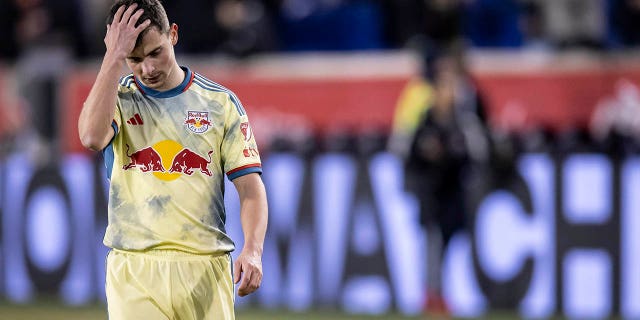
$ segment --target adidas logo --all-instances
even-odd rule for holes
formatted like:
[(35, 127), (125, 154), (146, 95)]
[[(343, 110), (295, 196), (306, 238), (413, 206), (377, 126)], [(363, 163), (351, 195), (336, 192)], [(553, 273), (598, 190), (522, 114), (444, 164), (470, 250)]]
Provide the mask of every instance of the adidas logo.
[(128, 120), (127, 121), (128, 124), (135, 125), (143, 125), (143, 121), (141, 117), (137, 112), (135, 115)]

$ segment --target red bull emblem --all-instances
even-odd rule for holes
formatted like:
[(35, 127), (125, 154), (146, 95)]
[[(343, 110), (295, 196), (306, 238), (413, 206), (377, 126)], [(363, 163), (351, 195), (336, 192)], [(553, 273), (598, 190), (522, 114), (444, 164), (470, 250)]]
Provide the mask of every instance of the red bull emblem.
[(252, 136), (252, 132), (249, 122), (242, 122), (240, 126), (241, 131), (244, 137), (244, 141), (248, 141), (250, 140)]
[(194, 172), (193, 169), (199, 169), (201, 173), (211, 176), (212, 174), (207, 168), (208, 164), (211, 163), (211, 155), (213, 152), (213, 150), (209, 151), (208, 154), (209, 160), (188, 149), (184, 149), (175, 156), (172, 163), (169, 173), (180, 172), (185, 174), (190, 175)]
[(212, 124), (208, 119), (208, 112), (198, 111), (188, 111), (187, 117), (184, 123), (188, 129), (197, 134), (201, 134), (207, 131)]
[(251, 143), (252, 135), (252, 130), (250, 125), (248, 121), (246, 122), (241, 123), (240, 128), (244, 138), (245, 148), (243, 149), (243, 153), (244, 157), (251, 157), (258, 156), (259, 154), (256, 147)]
[[(126, 156), (130, 158), (129, 163), (123, 166), (124, 171), (134, 168), (138, 168), (143, 172), (147, 172), (151, 171), (159, 179), (168, 181), (176, 179), (183, 174), (191, 176), (195, 171), (200, 171), (202, 175), (212, 176), (212, 172), (208, 169), (208, 165), (211, 163), (213, 150), (209, 151), (207, 155), (208, 159), (189, 149), (181, 146), (174, 141), (166, 140), (149, 147), (144, 148), (129, 155), (129, 145), (127, 144)], [(172, 158), (171, 162), (167, 161)]]
[(130, 163), (123, 166), (123, 170), (127, 170), (135, 167), (139, 167), (142, 172), (157, 171), (164, 172), (165, 170), (162, 164), (162, 160), (160, 156), (152, 147), (148, 147), (137, 151), (130, 155), (129, 152), (129, 146), (127, 143), (126, 148), (126, 156), (130, 158)]

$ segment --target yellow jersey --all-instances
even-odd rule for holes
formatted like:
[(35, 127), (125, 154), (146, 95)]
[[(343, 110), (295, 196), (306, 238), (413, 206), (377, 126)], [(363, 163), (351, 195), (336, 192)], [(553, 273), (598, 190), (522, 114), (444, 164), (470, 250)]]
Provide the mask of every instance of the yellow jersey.
[(247, 115), (237, 96), (228, 89), (182, 66), (186, 75), (185, 80), (176, 88), (166, 91), (157, 91), (145, 86), (131, 74), (122, 78), (119, 83), (117, 105), (112, 126), (117, 134), (103, 152), (110, 180), (108, 222), (104, 240), (106, 246), (120, 250), (137, 251), (152, 249), (171, 249), (203, 254), (233, 251), (235, 245), (225, 231), (224, 182), (225, 175), (231, 180), (246, 174), (262, 172), (259, 153)]

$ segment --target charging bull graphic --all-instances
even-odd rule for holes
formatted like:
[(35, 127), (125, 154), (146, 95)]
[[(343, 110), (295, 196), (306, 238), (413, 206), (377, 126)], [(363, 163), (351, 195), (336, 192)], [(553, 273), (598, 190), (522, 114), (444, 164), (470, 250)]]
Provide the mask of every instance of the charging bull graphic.
[(165, 170), (162, 164), (161, 157), (152, 147), (148, 147), (137, 151), (130, 155), (129, 154), (129, 146), (127, 143), (126, 148), (126, 156), (130, 158), (130, 163), (123, 166), (124, 171), (135, 167), (140, 167), (142, 172), (155, 171), (165, 172)]
[[(180, 176), (170, 175), (173, 173), (182, 173), (190, 176), (197, 170), (208, 176), (212, 176), (211, 171), (206, 167), (211, 163), (213, 150), (208, 152), (208, 160), (199, 154), (172, 141), (167, 140), (152, 146), (146, 147), (129, 155), (129, 144), (126, 145), (127, 149), (126, 154), (130, 159), (130, 163), (123, 166), (124, 171), (133, 168), (139, 168), (143, 172), (153, 172), (155, 177), (169, 181), (175, 179)], [(180, 146), (182, 149), (177, 153), (169, 151), (171, 150), (179, 150)], [(167, 148), (167, 143), (171, 144), (173, 148)], [(167, 159), (173, 159), (170, 163)]]
[(176, 155), (173, 160), (170, 168), (169, 173), (177, 172), (181, 172), (185, 174), (190, 175), (194, 172), (193, 169), (199, 169), (201, 173), (211, 176), (212, 174), (207, 168), (208, 164), (211, 163), (211, 155), (213, 152), (213, 150), (209, 151), (208, 154), (209, 159), (208, 161), (203, 157), (192, 151), (188, 149), (184, 149)]

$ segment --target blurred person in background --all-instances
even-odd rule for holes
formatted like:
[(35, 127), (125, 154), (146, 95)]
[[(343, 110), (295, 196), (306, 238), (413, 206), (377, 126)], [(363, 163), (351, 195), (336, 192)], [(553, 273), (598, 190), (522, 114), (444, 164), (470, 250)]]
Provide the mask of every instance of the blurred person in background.
[(82, 2), (75, 0), (2, 0), (0, 4), (0, 25), (4, 27), (7, 34), (4, 41), (0, 45), (0, 57), (11, 60), (17, 58), (21, 55), (27, 55), (36, 50), (43, 51), (48, 48), (53, 49), (61, 47), (68, 51), (73, 58), (83, 58), (87, 56), (86, 35), (84, 23)]
[[(245, 57), (253, 54), (277, 50), (277, 40), (269, 7), (260, 0), (167, 0), (162, 2), (169, 12), (175, 12), (173, 18), (183, 30), (180, 43), (176, 48), (177, 52), (198, 55), (224, 54), (234, 57)], [(185, 10), (184, 8), (197, 8), (197, 10)]]
[(607, 31), (607, 19), (606, 0), (526, 0), (530, 5), (537, 6), (541, 16), (543, 29), (544, 38), (556, 48), (561, 49), (583, 48), (590, 49), (601, 49), (605, 46)]
[(559, 49), (585, 48), (590, 49), (603, 49), (606, 43), (607, 29), (607, 0), (467, 0), (464, 13), (464, 30), (465, 36), (474, 47), (502, 48), (516, 48), (525, 47), (541, 49), (546, 49), (550, 46)]
[(488, 146), (485, 129), (478, 110), (483, 108), (476, 90), (470, 83), (457, 54), (445, 53), (434, 59), (432, 68), (433, 99), (431, 105), (419, 123), (411, 141), (409, 152), (405, 160), (405, 182), (407, 189), (417, 197), (420, 210), (420, 223), (426, 230), (428, 247), (427, 286), (425, 312), (438, 314), (447, 313), (448, 309), (441, 292), (441, 267), (443, 256), (452, 238), (457, 232), (465, 230), (466, 222), (465, 191), (464, 186), (470, 176), (469, 171), (474, 163), (486, 162), (488, 155)]
[(395, 107), (392, 129), (388, 149), (403, 158), (407, 156), (410, 142), (420, 120), (432, 104), (434, 97), (434, 91), (431, 83), (433, 62), (442, 51), (454, 51), (463, 49), (462, 19), (464, 10), (464, 2), (460, 0), (413, 0), (411, 1), (390, 1), (384, 2), (388, 13), (387, 20), (387, 31), (393, 43), (409, 49), (416, 54), (422, 66), (421, 73), (412, 78), (403, 89)]
[(544, 19), (542, 12), (542, 8), (536, 0), (522, 0), (522, 13), (521, 24), (523, 36), (523, 47), (527, 50), (535, 50), (548, 51), (553, 49), (552, 45), (546, 37)]
[(20, 138), (26, 140), (20, 145), (25, 145), (35, 165), (43, 165), (57, 156), (57, 133), (59, 98), (57, 94), (66, 72), (75, 59), (86, 57), (87, 52), (81, 2), (74, 0), (13, 0), (2, 3), (2, 23), (10, 33), (7, 44), (14, 47), (0, 50), (4, 56), (14, 61), (14, 65), (16, 88), (27, 111), (27, 117), (33, 122), (24, 126), (24, 132), (20, 133)]
[(0, 60), (7, 62), (12, 62), (17, 58), (19, 50), (17, 35), (17, 21), (19, 12), (19, 8), (13, 0), (2, 0), (0, 3), (0, 26), (5, 33), (3, 41), (0, 44)]
[(215, 15), (216, 5), (219, 1), (213, 0), (164, 0), (162, 2), (167, 12), (172, 12), (171, 17), (176, 24), (180, 26), (180, 40), (175, 49), (177, 53), (193, 54), (197, 55), (206, 54), (213, 54), (222, 41), (223, 34), (221, 26), (217, 23)]
[(607, 153), (611, 155), (621, 155), (625, 156), (633, 153), (637, 153), (640, 149), (640, 90), (637, 85), (627, 80), (619, 80), (615, 88), (614, 95), (605, 99), (598, 103), (592, 114), (589, 125), (590, 135), (595, 143)]
[(223, 40), (218, 48), (220, 52), (233, 55), (239, 57), (244, 57), (249, 55), (271, 51), (277, 49), (277, 40), (272, 20), (269, 12), (266, 7), (261, 1), (251, 0), (221, 0), (216, 3), (215, 14), (216, 22), (221, 26), (224, 36)]
[[(262, 280), (262, 253), (268, 218), (266, 193), (260, 176), (262, 172), (260, 158), (246, 112), (233, 92), (179, 64), (176, 60), (174, 48), (178, 41), (178, 24), (170, 24), (160, 0), (118, 0), (110, 9), (104, 41), (107, 49), (100, 70), (85, 102), (78, 121), (79, 136), (83, 145), (89, 149), (103, 152), (110, 182), (109, 191), (108, 223), (103, 243), (111, 248), (106, 261), (106, 293), (109, 319), (234, 319), (234, 283), (239, 283), (238, 294), (243, 297), (257, 290)], [(225, 230), (224, 180), (225, 176), (234, 184), (240, 199), (240, 218), (244, 235), (244, 245), (233, 266), (230, 254), (236, 246)], [(120, 77), (125, 63), (133, 73)]]

